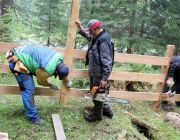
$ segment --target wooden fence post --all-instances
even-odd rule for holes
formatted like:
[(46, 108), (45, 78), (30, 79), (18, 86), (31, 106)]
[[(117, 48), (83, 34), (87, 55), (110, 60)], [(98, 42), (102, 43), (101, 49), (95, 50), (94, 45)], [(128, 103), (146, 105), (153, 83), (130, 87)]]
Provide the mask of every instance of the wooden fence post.
[[(69, 74), (69, 78), (71, 78), (71, 72), (73, 59), (74, 49), (75, 41), (76, 37), (77, 25), (75, 23), (76, 20), (78, 20), (80, 7), (80, 0), (72, 0), (71, 4), (71, 8), (69, 24), (67, 38), (66, 46), (65, 55), (64, 54), (65, 58), (64, 63), (68, 66), (70, 71)], [(67, 104), (69, 95), (69, 90), (66, 86), (64, 82), (63, 82), (62, 86), (62, 90), (66, 95), (61, 94), (60, 97), (60, 103), (63, 104)]]
[(157, 107), (158, 109), (159, 104), (161, 101), (162, 96), (161, 96), (164, 85), (166, 77), (169, 67), (173, 54), (175, 46), (173, 45), (167, 45), (166, 52), (165, 53), (165, 57), (169, 57), (170, 58), (169, 61), (168, 66), (162, 66), (161, 69), (161, 74), (164, 74), (165, 75), (164, 80), (164, 82), (160, 83), (157, 83), (156, 92), (157, 93), (159, 93), (159, 100), (158, 101), (154, 101), (152, 105), (152, 109), (155, 110)]

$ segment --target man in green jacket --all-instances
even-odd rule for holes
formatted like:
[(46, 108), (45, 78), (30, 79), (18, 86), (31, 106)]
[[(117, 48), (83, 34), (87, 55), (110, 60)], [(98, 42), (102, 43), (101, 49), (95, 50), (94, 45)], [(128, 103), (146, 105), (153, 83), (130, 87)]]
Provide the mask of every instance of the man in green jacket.
[(28, 45), (26, 46), (15, 47), (10, 50), (10, 51), (6, 53), (6, 57), (9, 61), (9, 65), (10, 69), (14, 75), (19, 85), (20, 90), (25, 110), (29, 121), (34, 124), (39, 124), (43, 123), (43, 120), (39, 117), (36, 106), (34, 100), (35, 91), (35, 87), (33, 79), (33, 75), (37, 77), (37, 80), (38, 84), (49, 87), (54, 90), (58, 90), (58, 88), (55, 84), (49, 83), (47, 79), (52, 76), (59, 77), (59, 80), (64, 80), (66, 83), (67, 88), (72, 86), (72, 82), (68, 79), (69, 68), (63, 63), (63, 56), (58, 52), (49, 48), (40, 46)]

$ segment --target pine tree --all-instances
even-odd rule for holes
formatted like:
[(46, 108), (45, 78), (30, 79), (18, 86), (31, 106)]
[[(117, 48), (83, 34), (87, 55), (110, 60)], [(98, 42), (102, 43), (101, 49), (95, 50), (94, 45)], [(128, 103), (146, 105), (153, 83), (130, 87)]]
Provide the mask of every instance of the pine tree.
[(43, 42), (46, 41), (46, 46), (50, 46), (52, 43), (54, 47), (55, 43), (57, 43), (57, 45), (65, 46), (67, 33), (68, 27), (70, 3), (65, 0), (39, 0), (34, 3), (34, 8), (33, 6), (31, 10), (32, 17), (33, 15), (32, 27), (35, 37)]

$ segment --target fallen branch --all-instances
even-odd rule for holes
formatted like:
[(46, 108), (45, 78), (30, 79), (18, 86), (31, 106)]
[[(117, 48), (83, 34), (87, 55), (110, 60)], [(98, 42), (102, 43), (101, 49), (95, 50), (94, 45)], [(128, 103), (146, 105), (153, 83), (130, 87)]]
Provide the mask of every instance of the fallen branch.
[(158, 128), (157, 127), (152, 125), (153, 124), (149, 124), (149, 123), (139, 119), (134, 116), (134, 115), (129, 112), (125, 111), (124, 114), (126, 114), (130, 116), (133, 123), (137, 124), (144, 127), (149, 129), (158, 130)]

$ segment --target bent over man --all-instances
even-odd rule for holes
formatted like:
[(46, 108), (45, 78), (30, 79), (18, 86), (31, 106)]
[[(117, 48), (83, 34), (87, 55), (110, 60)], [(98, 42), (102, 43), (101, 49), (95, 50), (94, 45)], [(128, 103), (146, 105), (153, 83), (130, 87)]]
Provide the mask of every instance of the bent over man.
[[(170, 64), (166, 79), (163, 90), (163, 97), (167, 98), (167, 97), (171, 96), (174, 91), (176, 95), (177, 94), (180, 94), (180, 56), (173, 56)], [(168, 109), (168, 101), (162, 101), (161, 103), (164, 110), (168, 111), (169, 107)], [(180, 103), (179, 101), (175, 101), (176, 106), (180, 107)]]
[(34, 124), (39, 124), (43, 123), (43, 120), (39, 117), (36, 106), (34, 100), (35, 91), (35, 87), (33, 79), (33, 75), (37, 77), (37, 80), (38, 84), (49, 87), (54, 90), (58, 90), (58, 87), (54, 84), (48, 82), (47, 79), (50, 77), (54, 75), (56, 79), (57, 75), (61, 81), (62, 80), (66, 81), (66, 85), (67, 87), (71, 87), (72, 83), (68, 78), (69, 69), (63, 62), (63, 56), (58, 52), (49, 48), (40, 46), (28, 45), (26, 46), (14, 47), (14, 48), (6, 53), (6, 57), (9, 61), (9, 67), (12, 72), (14, 75), (19, 85), (20, 90), (25, 110), (27, 116), (29, 121)]
[[(96, 86), (104, 88), (104, 86), (108, 83), (108, 79), (111, 73), (113, 65), (114, 59), (114, 45), (110, 36), (102, 27), (100, 21), (96, 19), (93, 19), (88, 22), (88, 28), (84, 29), (79, 21), (76, 21), (77, 26), (80, 30), (78, 33), (84, 37), (90, 42), (87, 53), (86, 58), (86, 65), (89, 65), (89, 70), (88, 68), (89, 73), (90, 83), (90, 89), (91, 91), (94, 86)], [(94, 106), (95, 107), (91, 107), (91, 113), (89, 114), (85, 114), (84, 118), (88, 121), (91, 121), (102, 120), (102, 115), (108, 116), (108, 117), (112, 118), (113, 114), (112, 109), (108, 102), (104, 102), (93, 100)]]

